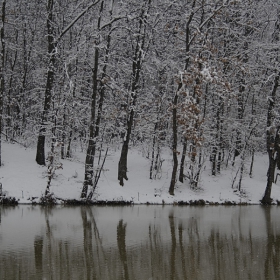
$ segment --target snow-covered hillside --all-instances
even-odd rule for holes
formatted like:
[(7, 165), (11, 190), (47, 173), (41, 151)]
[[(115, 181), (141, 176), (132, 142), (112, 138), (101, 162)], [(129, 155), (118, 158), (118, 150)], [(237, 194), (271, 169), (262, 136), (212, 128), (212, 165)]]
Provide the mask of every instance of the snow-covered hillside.
[[(211, 176), (210, 169), (206, 166), (202, 173), (200, 185), (200, 189), (195, 191), (190, 189), (187, 183), (177, 183), (174, 196), (169, 195), (168, 191), (169, 187), (172, 169), (172, 160), (171, 154), (167, 150), (163, 157), (162, 171), (159, 175), (160, 179), (152, 180), (149, 179), (149, 171), (150, 163), (148, 159), (143, 156), (142, 152), (135, 150), (129, 151), (128, 164), (129, 168), (128, 173), (128, 181), (125, 181), (124, 188), (120, 186), (117, 179), (117, 169), (120, 152), (110, 150), (96, 190), (94, 195), (94, 199), (108, 201), (132, 201), (136, 204), (141, 203), (173, 204), (182, 201), (188, 202), (202, 199), (205, 201), (222, 203), (226, 201), (240, 203), (259, 204), (264, 192), (266, 184), (267, 160), (267, 155), (258, 155), (255, 160), (253, 178), (245, 174), (242, 184), (242, 189), (240, 193), (236, 188), (232, 188), (232, 183), (238, 167), (238, 161), (235, 168), (231, 167), (227, 170), (223, 170), (219, 176)], [(44, 194), (47, 183), (47, 168), (37, 165), (35, 161), (35, 149), (27, 148), (14, 144), (2, 142), (3, 160), (3, 165), (0, 169), (0, 180), (3, 190), (7, 195), (15, 197), (19, 199), (19, 203), (30, 203), (32, 197), (40, 197)], [(81, 192), (84, 176), (84, 155), (77, 152), (73, 160), (61, 160), (64, 168), (56, 170), (55, 176), (51, 182), (50, 190), (57, 197), (65, 199), (79, 199)], [(280, 197), (280, 179), (278, 183), (273, 185), (272, 192), (272, 197), (275, 203)]]

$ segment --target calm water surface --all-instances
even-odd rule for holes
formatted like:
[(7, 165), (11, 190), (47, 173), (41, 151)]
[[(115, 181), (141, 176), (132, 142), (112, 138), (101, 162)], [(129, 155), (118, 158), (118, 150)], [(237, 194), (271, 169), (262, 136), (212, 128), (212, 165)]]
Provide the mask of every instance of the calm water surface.
[(109, 279), (116, 280), (123, 279), (128, 280), (141, 279), (145, 280), (168, 279), (204, 279), (208, 280), (243, 279), (280, 279), (280, 207), (247, 206), (239, 207), (212, 206), (198, 207), (156, 206), (106, 207), (55, 207), (51, 208), (25, 205), (16, 207), (0, 207), (0, 280), (21, 279), (60, 279)]

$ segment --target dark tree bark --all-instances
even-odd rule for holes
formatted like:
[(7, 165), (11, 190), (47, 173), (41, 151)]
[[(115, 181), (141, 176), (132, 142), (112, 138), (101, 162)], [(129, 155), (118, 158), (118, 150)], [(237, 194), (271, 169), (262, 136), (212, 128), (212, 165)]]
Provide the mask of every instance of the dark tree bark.
[[(92, 160), (93, 158), (92, 169), (93, 167), (95, 154), (96, 152), (96, 143), (98, 139), (100, 132), (100, 125), (101, 123), (103, 106), (105, 94), (105, 87), (107, 71), (107, 67), (110, 49), (111, 41), (111, 34), (109, 33), (107, 37), (107, 42), (105, 55), (104, 62), (103, 60), (104, 65), (102, 71), (100, 83), (99, 98), (97, 114), (95, 126), (94, 139), (95, 139), (93, 153)], [(101, 170), (99, 170), (99, 176), (97, 173), (95, 182), (91, 184), (92, 188), (88, 196), (89, 201), (92, 198), (94, 190), (96, 186), (97, 185)], [(102, 14), (104, 1), (102, 1), (101, 5), (100, 14)], [(109, 30), (111, 30), (111, 23), (109, 26)], [(104, 161), (105, 163), (106, 155), (105, 157)], [(112, 15), (112, 10), (111, 12), (111, 17)]]
[(55, 73), (54, 73), (56, 58), (56, 43), (54, 39), (53, 15), (54, 0), (48, 0), (47, 11), (48, 15), (47, 22), (47, 26), (48, 48), (48, 56), (49, 56), (46, 87), (45, 92), (44, 109), (42, 114), (41, 125), (40, 129), (37, 143), (37, 147), (36, 162), (40, 165), (45, 165), (45, 141), (46, 125), (47, 121), (48, 121), (52, 98), (52, 93), (54, 82), (54, 77)]
[[(237, 107), (238, 114), (237, 112), (238, 121), (240, 122), (239, 126), (241, 125), (241, 121), (243, 120), (244, 116), (244, 106), (245, 106), (244, 102), (245, 86), (244, 87), (245, 80), (241, 78), (239, 90), (237, 98), (237, 102), (238, 108)], [(236, 138), (235, 145), (234, 156), (232, 165), (234, 166), (235, 162), (235, 158), (240, 155), (242, 147), (241, 136), (241, 130), (238, 126), (236, 133)]]
[[(275, 74), (274, 82), (271, 94), (268, 99), (267, 123), (266, 136), (266, 146), (269, 159), (269, 165), (267, 175), (267, 183), (264, 196), (261, 201), (262, 204), (272, 204), (271, 193), (272, 185), (274, 182), (275, 171), (276, 165), (280, 169), (280, 139), (279, 135), (280, 127), (275, 127), (274, 121), (275, 121), (276, 114), (274, 110), (275, 108), (277, 91), (279, 86), (280, 72), (276, 72), (278, 70), (275, 70)], [(278, 9), (277, 14), (277, 19), (275, 25), (274, 33), (272, 35), (272, 42), (275, 44), (279, 44), (280, 38), (279, 34), (280, 30), (280, 14)], [(279, 59), (279, 48), (274, 51), (276, 56), (275, 58), (278, 63)]]
[(212, 149), (211, 158), (210, 156), (212, 166), (211, 169), (211, 173), (214, 177), (218, 173), (220, 173), (222, 157), (223, 142), (222, 131), (223, 127), (222, 126), (222, 119), (224, 102), (222, 97), (219, 97), (219, 102), (218, 102), (215, 120), (216, 123), (215, 126), (216, 133), (215, 131), (215, 141), (213, 146)]
[(87, 150), (85, 165), (85, 173), (83, 187), (81, 195), (81, 198), (85, 198), (87, 197), (88, 187), (93, 185), (93, 181), (92, 183), (94, 171), (93, 169), (94, 165), (94, 158), (96, 146), (96, 140), (94, 136), (95, 126), (96, 103), (97, 93), (97, 82), (98, 84), (97, 78), (99, 62), (99, 50), (97, 46), (95, 49), (95, 56), (93, 74), (93, 85), (91, 101), (91, 116), (89, 130), (89, 140)]
[(273, 122), (275, 117), (274, 115), (274, 111), (276, 95), (277, 90), (279, 86), (279, 82), (280, 72), (275, 77), (274, 81), (274, 85), (268, 103), (267, 121), (266, 140), (267, 151), (269, 159), (269, 165), (267, 175), (267, 183), (264, 196), (261, 201), (262, 204), (271, 204), (272, 201), (271, 196), (272, 184), (274, 183), (275, 171), (276, 166), (280, 156), (279, 145), (280, 144), (279, 137), (279, 133), (280, 127), (277, 128), (273, 127)]
[(1, 27), (0, 32), (1, 47), (1, 51), (0, 56), (1, 56), (0, 67), (0, 167), (2, 164), (2, 136), (1, 138), (2, 132), (2, 128), (3, 112), (3, 108), (4, 88), (5, 84), (4, 81), (4, 77), (5, 57), (5, 41), (4, 30), (5, 26), (6, 6), (6, 0), (3, 0), (2, 5)]
[[(251, 156), (251, 160), (249, 174), (250, 178), (252, 178), (253, 174), (254, 159), (255, 151), (255, 146), (252, 147)], [(256, 110), (255, 108), (256, 104), (256, 100), (255, 95), (253, 95), (252, 104), (252, 121), (250, 122), (254, 122), (253, 121), (256, 117)], [(254, 137), (256, 135), (256, 131), (254, 129), (253, 133)]]
[[(184, 84), (181, 80), (178, 86), (177, 91), (173, 100), (172, 117), (172, 121), (173, 127), (172, 125), (173, 140), (172, 149), (173, 163), (173, 167), (171, 180), (169, 189), (169, 193), (170, 195), (174, 195), (174, 190), (176, 182), (177, 170), (178, 166), (178, 162), (177, 153), (178, 155), (177, 146), (177, 112), (178, 94), (183, 85)], [(188, 68), (190, 60), (190, 46), (191, 42), (190, 37), (190, 25), (194, 16), (194, 11), (192, 11), (186, 24), (186, 36), (185, 53), (186, 57), (184, 70), (186, 71)], [(192, 8), (194, 8), (197, 1), (193, 0)], [(181, 166), (184, 165), (184, 159), (183, 157), (181, 162)]]
[(211, 166), (212, 164), (211, 168), (211, 172), (212, 176), (216, 176), (217, 162), (217, 147), (216, 142), (212, 148), (211, 157), (210, 155)]
[(55, 142), (55, 138), (52, 138), (51, 149), (51, 151), (48, 157), (48, 173), (47, 179), (48, 177), (47, 184), (45, 192), (45, 196), (49, 195), (50, 193), (50, 189), (51, 181), (53, 177), (56, 167), (54, 166), (55, 162), (55, 153), (54, 148)]
[(213, 145), (210, 158), (211, 166), (211, 172), (212, 176), (216, 176), (217, 168), (217, 160), (218, 146), (219, 130), (220, 112), (219, 103), (217, 109), (215, 121), (216, 121), (215, 127), (216, 131), (216, 133), (214, 141), (215, 141)]
[[(146, 25), (145, 23), (147, 16), (145, 9), (142, 10), (139, 20), (139, 29), (137, 37), (133, 60), (132, 69), (132, 73), (131, 96), (131, 106), (129, 114), (127, 121), (127, 128), (125, 138), (122, 147), (120, 159), (118, 165), (118, 177), (119, 183), (122, 187), (124, 184), (124, 179), (128, 181), (127, 172), (127, 159), (129, 147), (130, 138), (131, 136), (134, 119), (136, 101), (137, 97), (137, 92), (139, 87), (140, 75), (142, 65), (143, 51), (145, 43), (146, 31)], [(150, 4), (150, 0), (148, 4)]]
[(73, 131), (71, 130), (70, 129), (68, 141), (66, 154), (66, 158), (70, 158), (71, 156), (71, 147), (72, 137)]
[(182, 184), (184, 180), (184, 172), (185, 160), (187, 148), (187, 140), (185, 139), (183, 144), (183, 148), (181, 160), (180, 165), (179, 180)]
[(48, 18), (47, 19), (47, 26), (48, 48), (49, 62), (47, 74), (47, 79), (45, 92), (44, 109), (42, 114), (41, 125), (38, 138), (37, 145), (36, 162), (40, 165), (45, 165), (45, 142), (46, 126), (46, 122), (48, 121), (50, 110), (52, 98), (52, 92), (54, 84), (55, 71), (56, 55), (56, 50), (58, 43), (62, 38), (81, 17), (90, 9), (97, 4), (100, 0), (95, 1), (91, 4), (78, 15), (59, 35), (55, 40), (55, 36), (53, 20), (53, 16), (54, 0), (48, 0), (47, 7)]
[[(93, 183), (94, 171), (94, 159), (96, 152), (96, 146), (100, 132), (100, 126), (101, 122), (105, 91), (106, 76), (111, 42), (111, 33), (109, 32), (107, 36), (106, 48), (101, 77), (100, 80), (100, 90), (98, 91), (98, 79), (99, 57), (99, 47), (97, 46), (95, 50), (95, 57), (93, 73), (93, 89), (91, 109), (91, 118), (89, 132), (90, 133), (85, 166), (85, 175), (81, 198), (87, 198), (88, 186), (95, 187)], [(100, 7), (98, 23), (98, 30), (101, 31), (101, 18), (104, 7), (104, 1), (102, 1)], [(98, 108), (96, 113), (96, 108), (97, 96), (99, 92)], [(93, 189), (92, 189), (87, 199), (91, 199), (93, 193)], [(110, 23), (108, 26), (110, 31), (112, 26)], [(112, 15), (112, 9), (111, 11), (111, 17)]]
[[(198, 185), (198, 178), (199, 180), (202, 165), (201, 163), (202, 157), (201, 152), (200, 150), (199, 155), (197, 169), (195, 167), (197, 163), (197, 162), (196, 158), (198, 153), (198, 149), (197, 140), (195, 139), (191, 139), (190, 153), (191, 155), (191, 163), (189, 168), (190, 170), (190, 180), (191, 188), (192, 188), (196, 189)], [(196, 82), (196, 83), (194, 87), (194, 92), (193, 96), (196, 100), (196, 104), (199, 105), (200, 104), (201, 92), (201, 80), (197, 77)], [(197, 131), (199, 136), (197, 137), (201, 138), (202, 136), (202, 131), (201, 131), (199, 126), (200, 126), (198, 121), (196, 120), (194, 124), (194, 128), (196, 132)], [(201, 65), (199, 62), (199, 69), (201, 72)], [(198, 112), (197, 115), (198, 117)]]
[(155, 157), (155, 153), (156, 137), (157, 123), (155, 124), (154, 133), (153, 139), (152, 150), (151, 160), (150, 171), (150, 179), (153, 179), (153, 173), (154, 165)]
[(217, 162), (217, 173), (220, 174), (222, 161), (223, 161), (224, 147), (223, 130), (223, 119), (224, 107), (224, 103), (221, 97), (221, 104), (220, 111), (221, 117), (220, 117), (219, 134), (219, 148)]
[[(6, 129), (5, 127), (6, 133), (6, 140), (8, 140), (10, 138), (15, 138), (16, 136), (11, 126), (12, 121), (11, 108), (11, 103), (12, 98), (11, 93), (12, 93), (13, 85), (14, 75), (10, 75), (9, 80), (8, 82), (7, 80), (8, 89), (4, 90), (6, 91), (5, 94), (7, 99), (6, 110), (6, 125), (5, 123)], [(17, 63), (18, 54), (18, 50), (16, 50), (11, 65), (11, 72), (14, 73), (15, 67)], [(18, 30), (16, 31), (15, 40), (16, 44), (18, 44), (18, 40), (19, 34)], [(24, 27), (24, 34), (26, 29)], [(25, 49), (25, 44), (23, 48)]]
[[(178, 94), (176, 93), (174, 98), (173, 100), (172, 117), (172, 121), (173, 127), (172, 125), (173, 139), (172, 149), (173, 163), (173, 167), (171, 180), (169, 189), (169, 193), (170, 195), (174, 195), (174, 190), (176, 182), (176, 178), (178, 165), (178, 161), (177, 154), (178, 154), (177, 147), (177, 110), (178, 98)], [(180, 88), (181, 88), (182, 84), (180, 84), (177, 92), (179, 92)]]

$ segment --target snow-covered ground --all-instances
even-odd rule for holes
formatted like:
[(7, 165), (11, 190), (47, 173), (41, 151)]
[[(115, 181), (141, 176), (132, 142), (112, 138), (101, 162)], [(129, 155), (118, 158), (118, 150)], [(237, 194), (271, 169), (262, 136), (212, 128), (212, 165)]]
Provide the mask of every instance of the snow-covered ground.
[[(227, 201), (242, 203), (258, 204), (264, 193), (266, 182), (266, 175), (268, 164), (267, 155), (257, 155), (255, 159), (253, 175), (252, 179), (248, 175), (249, 161), (246, 167), (245, 174), (242, 183), (242, 189), (241, 194), (236, 188), (232, 188), (232, 183), (239, 165), (238, 161), (235, 168), (231, 167), (227, 170), (222, 170), (221, 174), (217, 176), (211, 176), (210, 168), (206, 166), (203, 170), (199, 190), (191, 190), (187, 183), (177, 183), (174, 196), (169, 195), (168, 191), (170, 183), (172, 168), (172, 157), (170, 151), (166, 151), (162, 157), (163, 161), (162, 170), (159, 175), (160, 179), (150, 180), (149, 175), (150, 162), (139, 150), (133, 150), (129, 151), (128, 163), (128, 180), (122, 188), (117, 181), (117, 168), (120, 155), (120, 151), (114, 151), (110, 150), (96, 190), (94, 195), (94, 199), (108, 201), (132, 201), (136, 204), (145, 203), (169, 204), (176, 203), (180, 201), (186, 201), (203, 199), (205, 201), (221, 203)], [(44, 194), (47, 184), (47, 167), (43, 167), (36, 164), (35, 159), (35, 149), (29, 148), (25, 148), (17, 144), (2, 142), (2, 161), (3, 165), (0, 169), (0, 182), (6, 194), (19, 199), (19, 203), (30, 203), (30, 197), (40, 197)], [(84, 155), (80, 153), (76, 152), (73, 160), (61, 160), (64, 169), (57, 169), (51, 184), (50, 190), (57, 197), (65, 199), (79, 199), (82, 187), (84, 175)], [(280, 178), (278, 183), (273, 185), (272, 192), (272, 197), (275, 202), (280, 199)], [(237, 175), (235, 186), (240, 178)]]

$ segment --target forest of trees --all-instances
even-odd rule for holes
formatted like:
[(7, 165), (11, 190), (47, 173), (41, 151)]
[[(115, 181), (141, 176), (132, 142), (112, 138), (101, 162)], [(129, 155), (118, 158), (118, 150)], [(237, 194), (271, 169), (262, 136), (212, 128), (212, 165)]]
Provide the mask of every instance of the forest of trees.
[(239, 164), (237, 178), (241, 189), (245, 162), (251, 162), (250, 177), (253, 171), (254, 157), (255, 152), (267, 152), (269, 160), (267, 185), (264, 189), (263, 204), (271, 204), (271, 190), (276, 168), (280, 166), (280, 133), (278, 88), (280, 75), (280, 2), (273, 0), (161, 0), (44, 0), (1, 0), (0, 41), (0, 151), (2, 141), (16, 141), (26, 146), (38, 146), (34, 159), (40, 165), (46, 165), (46, 149), (51, 150), (55, 142), (61, 145), (61, 158), (70, 158), (73, 147), (78, 147), (85, 152), (85, 173), (81, 198), (90, 199), (98, 181), (98, 169), (109, 148), (117, 143), (121, 153), (118, 165), (118, 179), (121, 186), (125, 184), (129, 162), (126, 158), (131, 147), (145, 146), (151, 164), (148, 176), (153, 180), (161, 163), (160, 156), (163, 148), (170, 147), (173, 158), (173, 169), (169, 192), (173, 196), (176, 180), (184, 181), (192, 188), (196, 189), (203, 164), (210, 161), (213, 177), (230, 165)]

